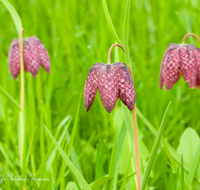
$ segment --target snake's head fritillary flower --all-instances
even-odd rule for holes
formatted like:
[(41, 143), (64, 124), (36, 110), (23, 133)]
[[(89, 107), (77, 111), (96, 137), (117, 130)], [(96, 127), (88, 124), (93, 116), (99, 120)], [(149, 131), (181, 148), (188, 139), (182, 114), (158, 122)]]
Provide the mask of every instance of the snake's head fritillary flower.
[[(169, 91), (172, 87), (178, 80), (181, 76), (182, 74), (184, 81), (188, 81), (190, 89), (195, 87), (195, 84), (199, 89), (200, 87), (200, 49), (195, 46), (196, 45), (188, 44), (170, 44), (167, 48), (163, 57), (163, 59), (161, 65), (159, 84), (160, 88), (160, 90), (165, 82), (166, 89)], [(187, 36), (192, 35), (196, 37), (197, 36), (193, 34), (189, 34), (184, 38), (183, 43)]]
[[(38, 73), (40, 66), (41, 65), (49, 74), (50, 72), (50, 59), (47, 51), (45, 47), (41, 41), (35, 36), (31, 36), (23, 40), (23, 52), (24, 68), (27, 72), (31, 72), (34, 77), (36, 77)], [(19, 40), (17, 39), (13, 39), (10, 46), (8, 55), (10, 72), (15, 80), (20, 72), (20, 59)]]
[(118, 98), (119, 97), (123, 103), (127, 106), (129, 110), (133, 110), (133, 107), (135, 103), (135, 97), (136, 99), (134, 84), (133, 85), (133, 80), (125, 63), (119, 62), (111, 64), (98, 63), (95, 63), (90, 70), (85, 84), (84, 92), (84, 96), (85, 110), (88, 111), (92, 105), (94, 101), (96, 94), (98, 88), (100, 95), (102, 103), (106, 110), (110, 113), (113, 109), (115, 106), (116, 102)]

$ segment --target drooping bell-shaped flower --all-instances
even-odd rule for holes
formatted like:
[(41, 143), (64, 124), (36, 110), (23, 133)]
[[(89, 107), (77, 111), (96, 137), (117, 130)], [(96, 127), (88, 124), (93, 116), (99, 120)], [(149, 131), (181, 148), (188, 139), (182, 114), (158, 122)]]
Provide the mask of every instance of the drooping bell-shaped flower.
[[(40, 67), (40, 64), (49, 74), (50, 72), (50, 59), (47, 51), (45, 47), (41, 41), (35, 36), (31, 36), (23, 40), (23, 52), (24, 68), (27, 72), (31, 72), (34, 77), (36, 77)], [(20, 72), (20, 59), (19, 40), (17, 39), (13, 39), (10, 46), (8, 56), (10, 72), (15, 80)]]
[(86, 111), (88, 111), (92, 105), (94, 101), (96, 94), (98, 88), (100, 95), (102, 103), (106, 110), (110, 113), (113, 109), (115, 106), (116, 102), (118, 98), (119, 97), (123, 103), (127, 106), (129, 110), (132, 110), (135, 103), (135, 97), (136, 99), (134, 84), (133, 85), (133, 80), (125, 63), (119, 62), (111, 64), (98, 63), (95, 63), (90, 70), (85, 84), (84, 93), (84, 99), (85, 107)]
[(183, 39), (183, 44), (170, 44), (167, 48), (163, 57), (163, 59), (161, 65), (159, 84), (159, 85), (161, 89), (163, 85), (165, 82), (166, 89), (169, 90), (171, 89), (173, 85), (177, 82), (179, 78), (180, 78), (182, 74), (183, 76), (184, 81), (188, 81), (190, 89), (195, 87), (195, 84), (199, 89), (200, 87), (200, 49), (195, 46), (196, 45), (188, 44), (184, 44), (184, 42), (187, 36), (191, 35), (197, 37), (200, 43), (200, 39), (194, 34), (187, 34)]

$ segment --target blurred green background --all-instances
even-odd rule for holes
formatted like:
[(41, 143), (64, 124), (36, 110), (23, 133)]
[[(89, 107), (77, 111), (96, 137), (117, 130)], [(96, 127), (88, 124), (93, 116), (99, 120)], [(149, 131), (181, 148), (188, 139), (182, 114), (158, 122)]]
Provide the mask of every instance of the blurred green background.
[[(51, 182), (26, 183), (27, 188), (52, 189), (71, 189), (77, 182), (71, 173), (64, 175), (68, 170), (62, 158), (58, 152), (49, 156), (48, 152), (53, 150), (53, 144), (43, 127), (44, 123), (55, 137), (60, 122), (63, 127), (56, 137), (57, 141), (64, 134), (61, 146), (67, 152), (70, 138), (72, 134), (74, 124), (77, 120), (77, 128), (73, 135), (74, 141), (69, 155), (73, 163), (81, 156), (76, 166), (89, 184), (99, 177), (108, 174), (111, 161), (111, 156), (118, 125), (117, 121), (122, 117), (120, 110), (120, 101), (118, 100), (115, 108), (109, 115), (102, 105), (98, 92), (94, 102), (89, 112), (85, 111), (83, 99), (83, 91), (88, 72), (94, 63), (99, 62), (106, 63), (109, 48), (115, 41), (110, 31), (103, 11), (102, 2), (95, 0), (62, 0), (58, 1), (46, 0), (38, 1), (34, 0), (20, 1), (9, 0), (21, 17), (26, 36), (36, 35), (44, 44), (49, 53), (51, 61), (51, 73), (47, 74), (41, 67), (36, 79), (29, 73), (25, 73), (25, 85), (26, 151), (30, 151), (27, 162), (27, 173), (36, 174), (38, 178), (50, 178)], [(193, 149), (193, 144), (198, 145), (198, 141), (193, 141), (200, 134), (200, 119), (199, 115), (200, 109), (200, 91), (196, 88), (191, 90), (182, 77), (169, 92), (164, 88), (159, 90), (159, 76), (161, 60), (166, 49), (170, 43), (181, 43), (185, 34), (191, 32), (200, 35), (200, 24), (199, 13), (200, 2), (196, 0), (185, 0), (181, 1), (175, 0), (164, 1), (144, 0), (132, 0), (130, 15), (129, 47), (131, 56), (134, 82), (136, 90), (136, 98), (137, 106), (141, 112), (157, 130), (168, 103), (172, 101), (168, 114), (164, 137), (172, 146), (176, 150), (179, 145), (181, 136), (186, 128), (190, 127), (192, 135), (196, 135), (194, 139), (189, 138), (187, 144), (191, 142), (189, 149), (189, 159), (187, 164), (191, 166), (194, 158)], [(11, 173), (20, 176), (18, 139), (18, 121), (19, 111), (8, 99), (0, 94), (0, 172), (6, 174)], [(13, 20), (4, 5), (0, 1), (0, 13), (1, 17), (0, 24), (0, 86), (6, 91), (18, 102), (20, 101), (20, 76), (15, 81), (11, 76), (8, 65), (8, 50), (12, 39), (18, 37)], [(158, 152), (148, 185), (154, 189), (169, 189), (174, 185), (177, 175), (162, 145)], [(114, 25), (119, 37), (123, 40), (123, 22), (126, 1), (116, 0), (107, 0), (108, 7)], [(148, 161), (148, 153), (152, 148), (155, 138), (141, 117), (138, 117), (138, 127), (140, 131), (140, 141), (144, 143), (146, 153), (141, 153), (144, 159)], [(0, 181), (0, 189), (18, 189), (20, 182), (13, 182), (8, 184)], [(123, 189), (133, 189), (134, 177), (129, 177), (126, 181)], [(193, 182), (193, 189), (199, 189), (200, 166)], [(118, 180), (123, 179), (125, 175), (119, 166), (117, 172)], [(69, 115), (72, 119), (64, 132), (66, 125), (61, 123)], [(186, 42), (200, 46), (195, 38), (189, 37)], [(125, 62), (123, 52), (119, 49), (119, 60)], [(129, 149), (128, 144), (122, 147), (125, 152)], [(120, 189), (121, 185), (119, 180), (116, 189)], [(87, 143), (94, 132), (96, 132), (91, 141)], [(111, 61), (114, 62), (114, 50)], [(131, 153), (124, 153), (126, 158)], [(120, 157), (123, 163), (123, 153)], [(99, 188), (104, 189), (105, 184)], [(97, 153), (101, 153), (100, 157)]]

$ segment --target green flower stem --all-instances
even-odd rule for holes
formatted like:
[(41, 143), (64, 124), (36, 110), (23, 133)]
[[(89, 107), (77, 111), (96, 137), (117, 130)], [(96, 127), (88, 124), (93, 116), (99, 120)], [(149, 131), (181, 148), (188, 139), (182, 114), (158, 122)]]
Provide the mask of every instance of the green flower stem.
[(23, 159), (24, 161), (23, 157), (24, 151), (24, 117), (23, 119), (24, 111), (24, 71), (23, 54), (23, 33), (24, 29), (21, 29), (19, 35), (19, 40), (20, 56), (20, 65), (21, 81), (21, 92), (20, 107), (22, 111), (20, 113), (20, 140), (21, 150), (20, 154), (21, 162), (21, 169), (23, 165)]
[(185, 44), (185, 41), (188, 36), (194, 36), (196, 39), (197, 37), (197, 39), (199, 42), (200, 44), (200, 39), (196, 34), (192, 33), (189, 33), (187, 34), (183, 37), (182, 44)]

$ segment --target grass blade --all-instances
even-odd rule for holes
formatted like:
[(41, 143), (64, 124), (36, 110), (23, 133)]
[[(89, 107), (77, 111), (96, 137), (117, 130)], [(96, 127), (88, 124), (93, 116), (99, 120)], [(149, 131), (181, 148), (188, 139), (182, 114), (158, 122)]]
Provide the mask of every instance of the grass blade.
[(67, 151), (67, 154), (69, 157), (71, 149), (73, 144), (77, 129), (79, 116), (80, 111), (80, 107), (82, 98), (82, 93), (80, 93), (80, 95), (78, 105), (75, 119), (71, 135), (70, 136), (70, 140)]
[(144, 123), (155, 136), (157, 135), (157, 131), (153, 126), (146, 118), (141, 112), (138, 108), (139, 107), (136, 107), (137, 111), (137, 114), (141, 119)]
[[(94, 132), (91, 136), (89, 140), (88, 140), (81, 153), (77, 159), (74, 163), (75, 166), (79, 161), (83, 155), (87, 147), (91, 142), (92, 141), (94, 136), (95, 136), (96, 132)], [(65, 178), (67, 174), (68, 176), (68, 173), (71, 171), (69, 170), (64, 174)]]
[(194, 177), (195, 172), (197, 168), (198, 162), (199, 164), (200, 152), (200, 140), (199, 143), (198, 148), (195, 155), (194, 160), (192, 164), (191, 171), (190, 169), (189, 175), (187, 181), (187, 186), (190, 190), (192, 182), (192, 181)]
[(90, 184), (90, 185), (92, 189), (96, 189), (103, 185), (104, 184), (108, 181), (114, 179), (114, 177), (104, 176), (99, 178), (98, 179)]
[(9, 100), (21, 111), (22, 111), (19, 104), (12, 98), (12, 96), (1, 87), (0, 88), (0, 93), (3, 95)]
[(128, 42), (129, 40), (129, 26), (130, 10), (131, 0), (127, 0), (126, 5), (125, 15), (124, 17), (123, 32), (123, 38), (125, 53), (125, 55), (127, 67), (131, 67), (132, 66), (130, 57), (129, 46)]
[(157, 149), (158, 150), (162, 135), (163, 135), (163, 132), (165, 128), (165, 121), (167, 113), (168, 110), (171, 103), (172, 102), (170, 102), (167, 107), (162, 120), (159, 131), (158, 132), (156, 139), (151, 152), (147, 165), (143, 178), (141, 188), (141, 190), (145, 190), (145, 188), (147, 184), (149, 177), (151, 169), (155, 160), (155, 157), (157, 153)]
[(102, 0), (103, 7), (105, 16), (106, 16), (107, 22), (111, 32), (113, 36), (117, 42), (118, 43), (122, 45), (123, 45), (118, 36), (115, 29), (110, 16), (107, 5), (106, 0)]
[[(109, 176), (113, 177), (117, 175), (117, 164), (120, 157), (121, 152), (125, 137), (127, 130), (125, 123), (125, 122), (124, 120), (119, 134), (118, 138), (117, 140), (117, 136), (116, 136), (112, 151), (111, 159), (109, 169)], [(108, 184), (108, 189), (114, 189), (114, 180), (110, 180)]]
[(181, 161), (180, 162), (178, 166), (177, 173), (175, 179), (174, 186), (174, 190), (177, 190), (178, 184), (178, 180), (179, 172)]
[[(153, 126), (145, 117), (139, 110), (137, 107), (137, 114), (139, 117), (144, 123), (152, 133), (155, 136), (157, 136), (158, 132), (157, 131)], [(166, 147), (169, 151), (171, 155), (175, 160), (178, 163), (179, 162), (181, 157), (180, 157), (176, 151), (170, 144), (167, 140), (163, 138), (164, 146), (166, 146)], [(184, 166), (183, 164), (185, 170), (189, 172), (190, 170), (190, 168), (188, 164), (184, 162)], [(200, 177), (197, 173), (197, 179), (198, 177), (197, 181), (199, 182), (199, 180), (198, 180)], [(172, 160), (169, 157), (170, 161)], [(168, 153), (167, 155), (169, 155)], [(174, 169), (176, 169), (175, 167)]]
[(181, 188), (182, 186), (181, 190), (184, 190), (184, 166), (183, 159), (183, 155), (181, 152)]
[(104, 142), (99, 142), (99, 144), (97, 146), (96, 158), (95, 173), (95, 180), (96, 180), (101, 177), (102, 177), (103, 171), (103, 166), (104, 150)]
[[(6, 190), (10, 190), (11, 189), (10, 184), (7, 179), (6, 181), (5, 179), (5, 186)], [(2, 167), (3, 171), (3, 172), (6, 178), (7, 178), (7, 175), (5, 171), (5, 166)], [(3, 179), (0, 180), (3, 181)]]
[(74, 165), (70, 160), (66, 153), (63, 150), (59, 145), (55, 138), (53, 136), (50, 132), (46, 126), (44, 126), (51, 139), (58, 150), (66, 163), (76, 178), (79, 182), (84, 188), (86, 190), (92, 190), (88, 183), (87, 183), (83, 177), (78, 171)]
[(19, 33), (22, 28), (22, 23), (20, 18), (14, 7), (6, 0), (0, 0), (5, 6), (10, 13), (14, 22), (16, 27), (17, 33)]
[[(127, 126), (127, 131), (129, 135), (129, 140), (132, 147), (132, 153), (136, 152), (135, 151), (134, 133), (133, 130), (133, 121), (132, 123), (130, 112), (126, 106), (121, 102), (121, 103), (123, 114), (125, 120), (126, 128)], [(131, 160), (132, 165), (131, 163), (132, 167), (132, 171), (135, 172), (135, 160), (133, 157)], [(136, 184), (136, 182), (137, 178), (135, 176), (134, 178), (134, 184)]]

